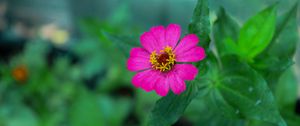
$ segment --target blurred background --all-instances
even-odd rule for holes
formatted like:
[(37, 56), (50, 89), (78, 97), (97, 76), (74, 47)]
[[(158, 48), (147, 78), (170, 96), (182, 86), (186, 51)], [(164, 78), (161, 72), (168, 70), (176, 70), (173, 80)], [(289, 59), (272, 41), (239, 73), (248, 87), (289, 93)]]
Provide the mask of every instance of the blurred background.
[[(47, 0), (0, 0), (0, 126), (98, 126), (143, 125), (147, 119), (148, 114), (158, 97), (154, 92), (146, 93), (142, 90), (133, 88), (131, 81), (132, 73), (126, 70), (126, 57), (117, 49), (113, 43), (122, 44), (122, 40), (137, 43), (139, 35), (154, 25), (167, 25), (171, 23), (176, 23), (182, 26), (183, 33), (187, 34), (187, 28), (197, 1), (193, 0)], [(298, 0), (211, 0), (209, 4), (211, 9), (211, 23), (216, 19), (215, 13), (222, 5), (225, 10), (242, 24), (248, 18), (272, 3), (280, 1), (278, 14), (288, 10)], [(175, 125), (183, 125), (187, 126), (193, 124), (192, 111), (188, 111)], [(299, 84), (300, 80), (300, 43), (298, 46), (294, 68)], [(114, 42), (103, 33), (105, 32), (116, 35), (122, 38)], [(298, 12), (298, 30), (300, 34), (300, 12)]]

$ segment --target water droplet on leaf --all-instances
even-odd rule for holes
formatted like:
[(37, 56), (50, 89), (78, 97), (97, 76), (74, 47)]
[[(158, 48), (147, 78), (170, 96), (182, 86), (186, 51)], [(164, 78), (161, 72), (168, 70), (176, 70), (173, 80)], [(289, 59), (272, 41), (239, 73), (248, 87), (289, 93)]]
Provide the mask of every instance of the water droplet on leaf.
[(259, 100), (257, 100), (255, 104), (256, 106), (260, 104), (261, 102), (260, 98)]
[(254, 91), (253, 90), (253, 87), (249, 87), (248, 90), (250, 92)]

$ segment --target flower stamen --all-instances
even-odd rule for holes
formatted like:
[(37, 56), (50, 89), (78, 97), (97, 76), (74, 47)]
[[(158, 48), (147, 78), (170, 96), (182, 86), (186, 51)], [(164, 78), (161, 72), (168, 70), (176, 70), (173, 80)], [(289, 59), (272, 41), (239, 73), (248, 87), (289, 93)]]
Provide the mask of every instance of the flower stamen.
[(166, 46), (162, 51), (161, 49), (159, 54), (158, 55), (156, 51), (153, 51), (150, 56), (150, 63), (152, 64), (152, 68), (156, 69), (157, 70), (161, 70), (159, 71), (163, 72), (171, 70), (174, 65), (176, 61), (175, 59), (175, 55), (171, 47), (170, 46)]

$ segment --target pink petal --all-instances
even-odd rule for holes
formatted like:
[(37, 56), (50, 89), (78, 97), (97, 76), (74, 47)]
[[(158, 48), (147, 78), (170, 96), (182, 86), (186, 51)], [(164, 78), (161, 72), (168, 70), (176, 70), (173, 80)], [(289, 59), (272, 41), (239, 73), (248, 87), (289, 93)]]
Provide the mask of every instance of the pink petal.
[(176, 54), (184, 53), (185, 52), (195, 47), (199, 41), (198, 37), (194, 34), (189, 34), (187, 35), (181, 40), (177, 46), (174, 51), (176, 52)]
[(179, 25), (175, 24), (170, 24), (166, 29), (166, 36), (165, 36), (166, 38), (164, 46), (165, 48), (165, 46), (169, 46), (173, 48), (174, 49), (180, 38), (181, 32), (181, 27)]
[(160, 46), (158, 42), (155, 38), (151, 32), (146, 32), (142, 34), (140, 38), (141, 45), (149, 52), (150, 52), (150, 53), (154, 51), (154, 50), (159, 51), (159, 48), (157, 47), (161, 47)]
[(130, 50), (130, 57), (137, 57), (148, 58), (149, 59), (150, 54), (151, 53), (147, 52), (148, 51), (143, 48), (137, 47), (133, 48)]
[(185, 80), (194, 80), (198, 73), (198, 69), (194, 66), (191, 64), (176, 64), (173, 69), (172, 72), (182, 79)]
[(201, 47), (197, 46), (195, 47), (190, 49), (184, 52), (179, 53), (175, 52), (176, 57), (176, 61), (179, 62), (196, 62), (204, 59), (206, 55), (205, 52), (205, 50)]
[(185, 82), (179, 77), (174, 73), (170, 72), (172, 73), (168, 74), (167, 80), (169, 84), (171, 89), (175, 94), (179, 94), (183, 92), (184, 90), (185, 92), (186, 87)]
[(159, 71), (151, 70), (145, 70), (147, 71), (143, 71), (138, 73), (133, 77), (132, 82), (135, 87), (139, 87), (143, 89), (148, 92), (153, 90), (155, 86), (157, 81), (160, 79), (160, 75)]
[(127, 69), (130, 71), (138, 71), (146, 69), (151, 68), (151, 63), (149, 61), (150, 54), (144, 49), (142, 48), (132, 48), (130, 52), (130, 56), (127, 62)]
[(161, 96), (166, 96), (168, 93), (169, 89), (169, 85), (166, 80), (166, 77), (162, 76), (160, 76), (156, 83), (155, 88), (156, 93)]
[(154, 26), (156, 27), (152, 27), (150, 30), (150, 31), (153, 35), (154, 37), (157, 41), (159, 46), (159, 50), (163, 49), (163, 46), (168, 44), (165, 44), (165, 33), (166, 31), (164, 27), (162, 26)]

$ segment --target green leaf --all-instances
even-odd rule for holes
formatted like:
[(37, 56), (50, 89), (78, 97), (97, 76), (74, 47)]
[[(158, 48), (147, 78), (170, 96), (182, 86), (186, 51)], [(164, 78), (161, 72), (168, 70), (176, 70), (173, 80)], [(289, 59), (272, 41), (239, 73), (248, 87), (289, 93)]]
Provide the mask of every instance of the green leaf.
[[(212, 102), (207, 102), (211, 99), (208, 97), (198, 97), (194, 99), (188, 107), (186, 111), (184, 116), (190, 120), (191, 120), (192, 123), (197, 126), (233, 126), (245, 126), (245, 121), (241, 119), (231, 119), (224, 117), (221, 113), (220, 115), (220, 111), (216, 110), (211, 103)], [(205, 115), (205, 116), (202, 115), (206, 114)], [(199, 115), (200, 113), (200, 117)], [(213, 118), (213, 122), (212, 120)]]
[(220, 52), (221, 56), (226, 55), (233, 54), (237, 54), (241, 53), (240, 54), (242, 53), (240, 52), (238, 47), (237, 46), (236, 42), (233, 42), (235, 41), (230, 38), (229, 37), (225, 38), (224, 42), (224, 46), (219, 48), (224, 48), (226, 51), (225, 50), (222, 55), (222, 52)]
[[(186, 82), (187, 87), (185, 92), (179, 95), (174, 95), (173, 93), (169, 93), (167, 96), (162, 98), (157, 101), (149, 117), (148, 124), (148, 125), (153, 126), (167, 126), (172, 124), (176, 122), (183, 113), (192, 100), (196, 97), (200, 95), (201, 96), (205, 94), (206, 93), (203, 89), (207, 87), (207, 83), (208, 84), (206, 79), (204, 79), (206, 74), (211, 74), (215, 72), (214, 69), (211, 64), (214, 63), (216, 59), (214, 57), (211, 52), (208, 52), (205, 60), (197, 63), (198, 64), (194, 64), (199, 68), (199, 72), (195, 80)], [(212, 59), (214, 62), (211, 62)]]
[(284, 15), (279, 16), (278, 20), (279, 20), (276, 26), (276, 31), (271, 43), (270, 44), (266, 50), (262, 53), (255, 59), (255, 63), (251, 65), (263, 75), (266, 79), (272, 90), (273, 88), (274, 90), (276, 83), (277, 85), (278, 80), (282, 73), (292, 65), (293, 65), (293, 57), (295, 53), (296, 47), (298, 41), (297, 20), (296, 22), (297, 8), (298, 4), (294, 4), (296, 5), (293, 7), (285, 13), (282, 14)]
[(156, 102), (156, 104), (149, 117), (148, 125), (151, 126), (168, 126), (176, 122), (183, 113), (189, 104), (192, 100), (192, 99), (196, 97), (200, 89), (199, 85), (197, 82), (197, 80), (190, 82), (187, 83), (187, 88), (185, 92), (179, 95), (176, 95), (172, 93), (169, 93), (167, 96), (160, 99)]
[(207, 48), (208, 48), (210, 40), (209, 36), (210, 32), (210, 27), (209, 14), (208, 1), (206, 0), (198, 0), (196, 7), (195, 7), (191, 23), (189, 25), (188, 29), (189, 33), (193, 33), (197, 35), (200, 39), (200, 43), (199, 43), (202, 47)]
[(291, 57), (294, 55), (296, 48), (296, 47), (298, 40), (297, 20), (296, 17), (297, 17), (298, 3), (294, 3), (296, 4), (288, 11), (281, 16), (279, 18), (276, 26), (276, 30), (268, 51), (270, 55), (273, 55), (281, 57)]
[(250, 61), (259, 54), (267, 47), (271, 40), (273, 36), (275, 30), (276, 12), (276, 7), (277, 6), (273, 5), (269, 7), (260, 12), (259, 13), (248, 20), (241, 29), (240, 32), (238, 42), (237, 44), (239, 48), (242, 58), (246, 59)]
[(228, 56), (222, 58), (222, 66), (218, 74), (211, 74), (214, 76), (210, 76), (209, 81), (211, 86), (209, 94), (211, 97), (214, 104), (215, 108), (220, 110), (222, 114), (229, 118), (244, 118), (252, 120), (259, 120), (269, 122), (276, 124), (280, 126), (286, 126), (284, 120), (282, 119), (276, 106), (276, 103), (271, 91), (268, 86), (264, 79), (259, 74), (246, 64), (241, 62), (234, 57)]
[[(214, 22), (213, 29), (214, 41), (219, 54), (222, 55), (226, 54), (227, 53), (237, 48), (235, 47), (229, 47), (232, 46), (236, 46), (236, 42), (238, 38), (239, 32), (239, 26), (237, 22), (233, 19), (226, 13), (224, 8), (221, 8), (218, 13), (218, 17), (216, 21)], [(230, 42), (233, 42), (233, 45), (232, 43), (228, 43), (225, 41), (229, 41), (226, 39), (234, 39)], [(223, 47), (227, 46), (230, 48), (225, 48)]]

